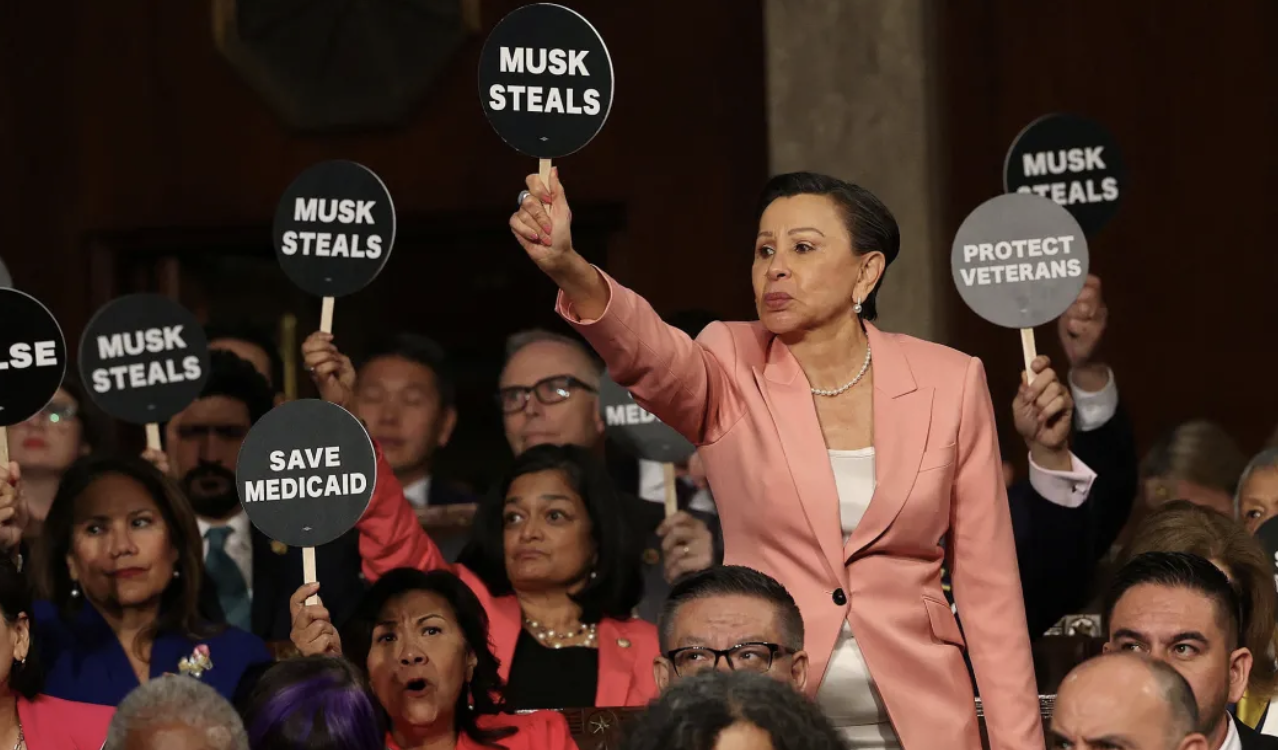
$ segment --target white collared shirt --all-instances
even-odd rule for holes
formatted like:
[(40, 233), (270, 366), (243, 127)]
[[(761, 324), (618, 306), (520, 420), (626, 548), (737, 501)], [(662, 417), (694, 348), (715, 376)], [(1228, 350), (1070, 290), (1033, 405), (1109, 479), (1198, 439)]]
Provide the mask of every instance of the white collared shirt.
[(1242, 750), (1242, 745), (1240, 735), (1237, 728), (1234, 717), (1229, 713), (1225, 713), (1225, 719), (1228, 723), (1228, 731), (1225, 740), (1217, 750)]
[(251, 530), (251, 524), (246, 513), (241, 510), (224, 523), (212, 523), (203, 518), (197, 518), (197, 523), (203, 542), (203, 556), (207, 558), (209, 547), (209, 541), (204, 535), (213, 526), (228, 526), (231, 530), (225, 544), (225, 550), (229, 557), (234, 561), (244, 577), (251, 599), (252, 593), (252, 580), (253, 562)]
[(429, 503), (430, 481), (430, 477), (428, 476), (415, 481), (403, 487), (404, 495), (415, 509), (421, 509), (427, 507)]

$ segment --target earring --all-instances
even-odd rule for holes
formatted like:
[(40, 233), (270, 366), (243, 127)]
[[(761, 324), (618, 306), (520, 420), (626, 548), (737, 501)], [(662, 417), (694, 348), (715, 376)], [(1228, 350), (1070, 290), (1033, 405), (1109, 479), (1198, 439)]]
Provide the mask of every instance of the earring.
[(597, 572), (592, 570), (589, 577), (593, 580), (593, 579), (597, 579)]
[(854, 306), (854, 312), (859, 315), (862, 313), (863, 309), (860, 298), (856, 298)]
[(71, 589), (71, 597), (74, 599), (81, 597), (81, 591), (80, 587), (78, 583), (73, 581)]
[(173, 578), (175, 579), (180, 578), (180, 570), (176, 568), (175, 568), (173, 572)]

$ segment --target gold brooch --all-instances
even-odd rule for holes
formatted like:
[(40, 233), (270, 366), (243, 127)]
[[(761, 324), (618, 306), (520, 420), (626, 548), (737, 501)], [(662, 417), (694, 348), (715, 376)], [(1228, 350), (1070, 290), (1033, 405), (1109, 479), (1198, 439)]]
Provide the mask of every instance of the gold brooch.
[(191, 655), (179, 660), (179, 673), (198, 679), (206, 672), (213, 668), (213, 664), (208, 646), (200, 643), (195, 649)]

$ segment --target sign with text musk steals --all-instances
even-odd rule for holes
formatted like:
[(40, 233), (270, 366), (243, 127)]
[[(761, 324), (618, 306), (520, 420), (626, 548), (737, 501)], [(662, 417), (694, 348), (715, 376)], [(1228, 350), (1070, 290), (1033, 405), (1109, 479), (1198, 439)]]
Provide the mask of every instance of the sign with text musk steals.
[(1103, 126), (1089, 119), (1069, 114), (1050, 114), (1039, 118), (1024, 128), (1014, 140), (1005, 158), (1004, 173), (1004, 189), (1008, 192), (1031, 193), (1054, 201), (1069, 210), (1087, 235), (1092, 236), (1109, 221), (1117, 211), (1126, 180), (1124, 166), (1114, 138)]
[(604, 126), (612, 105), (614, 84), (613, 67), (605, 44), (596, 29), (579, 13), (557, 4), (539, 3), (522, 7), (505, 16), (491, 32), (482, 51), (479, 68), (479, 95), (487, 118), (502, 140), (521, 153), (539, 159), (556, 159), (569, 155), (587, 145)]
[(99, 309), (86, 328), (79, 345), (79, 369), (86, 388), (94, 403), (113, 417), (128, 422), (142, 424), (164, 422), (183, 410), (201, 393), (208, 376), (208, 343), (203, 329), (193, 314), (178, 303), (158, 294), (137, 294), (118, 298)]
[(243, 442), (237, 461), (237, 487), (242, 506), (252, 523), (271, 539), (296, 547), (316, 547), (332, 541), (352, 529), (369, 505), (376, 482), (376, 456), (371, 439), (361, 422), (341, 407), (322, 400), (309, 399), (287, 402), (274, 408), (254, 425)]
[(392, 199), (383, 181), (368, 168), (354, 162), (338, 160), (319, 163), (307, 169), (288, 187), (278, 205), (273, 228), (277, 259), (291, 281), (306, 292), (321, 297), (341, 297), (360, 290), (379, 274), (389, 257), (396, 234), (396, 218)]
[(67, 359), (64, 338), (58, 322), (44, 305), (28, 294), (9, 288), (0, 288), (0, 360), (0, 427), (18, 424), (36, 414), (49, 403), (63, 381)]
[(956, 234), (951, 253), (952, 275), (961, 297), (972, 310), (988, 321), (1007, 328), (1027, 329), (1046, 323), (1060, 316), (1075, 300), (1084, 285), (1089, 266), (1087, 241), (1078, 223), (1067, 210), (1050, 200), (1033, 195), (1009, 193), (991, 199), (980, 205), (966, 218)]
[(696, 449), (687, 439), (635, 402), (632, 395), (605, 374), (601, 379), (599, 390), (600, 409), (605, 423), (607, 437), (636, 457), (662, 463), (678, 464), (689, 459)]

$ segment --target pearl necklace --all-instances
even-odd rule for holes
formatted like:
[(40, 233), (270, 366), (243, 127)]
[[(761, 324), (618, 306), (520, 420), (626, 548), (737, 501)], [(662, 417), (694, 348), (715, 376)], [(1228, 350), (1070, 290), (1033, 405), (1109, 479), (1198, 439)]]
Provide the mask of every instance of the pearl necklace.
[(556, 649), (561, 649), (570, 642), (585, 636), (585, 642), (578, 645), (594, 647), (597, 635), (597, 624), (582, 624), (573, 632), (557, 632), (552, 629), (543, 628), (538, 622), (525, 618), (524, 621), (525, 625), (536, 638), (541, 642)]
[(832, 397), (840, 395), (859, 383), (866, 373), (871, 362), (871, 350), (867, 341), (865, 358), (862, 367), (855, 377), (847, 383), (836, 389), (830, 390), (826, 390), (814, 388), (810, 388), (811, 393), (815, 395), (822, 396)]

